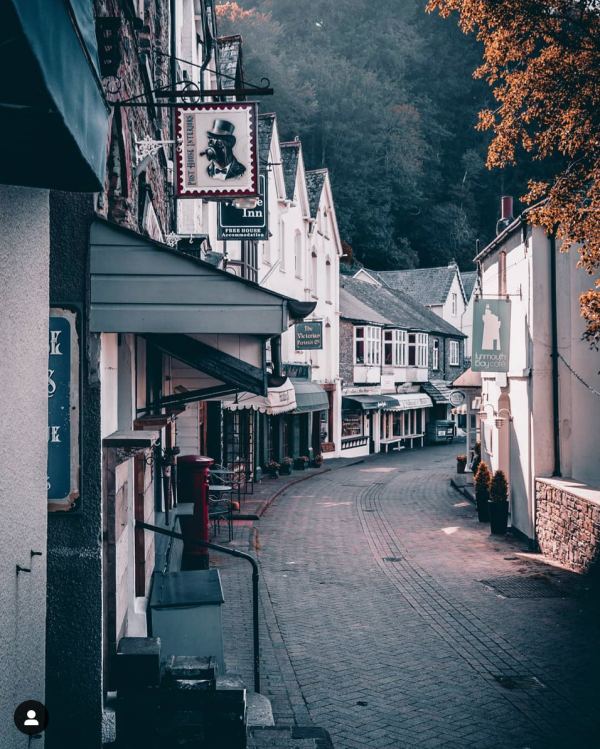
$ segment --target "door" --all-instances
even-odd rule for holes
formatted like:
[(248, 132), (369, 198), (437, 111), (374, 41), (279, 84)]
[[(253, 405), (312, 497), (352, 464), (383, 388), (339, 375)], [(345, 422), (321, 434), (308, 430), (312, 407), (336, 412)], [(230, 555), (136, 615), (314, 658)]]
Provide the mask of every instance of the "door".
[(369, 453), (372, 454), (375, 452), (375, 446), (374, 423), (373, 412), (368, 412), (367, 419), (369, 435)]

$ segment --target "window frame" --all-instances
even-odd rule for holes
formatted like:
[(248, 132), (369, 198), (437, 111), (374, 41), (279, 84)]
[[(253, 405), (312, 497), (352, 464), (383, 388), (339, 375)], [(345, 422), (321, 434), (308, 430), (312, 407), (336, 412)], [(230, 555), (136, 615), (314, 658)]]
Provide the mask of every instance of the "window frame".
[(456, 292), (452, 292), (451, 295), (451, 313), (453, 317), (457, 317), (458, 307), (458, 295)]
[(451, 340), (449, 343), (450, 347), (449, 354), (449, 366), (460, 366), (460, 346), (459, 342), (455, 340)]
[(439, 349), (440, 351), (439, 343), (439, 339), (437, 338), (433, 340), (432, 357), (432, 370), (439, 371)]

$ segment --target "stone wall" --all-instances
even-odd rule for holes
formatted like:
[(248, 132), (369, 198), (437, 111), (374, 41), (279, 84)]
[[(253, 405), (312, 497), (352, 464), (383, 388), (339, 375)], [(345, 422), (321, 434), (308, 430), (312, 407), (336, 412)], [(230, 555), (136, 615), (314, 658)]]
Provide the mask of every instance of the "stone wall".
[(584, 573), (590, 572), (597, 564), (600, 553), (600, 490), (594, 489), (567, 477), (566, 479), (536, 479), (536, 533), (540, 550), (544, 555), (577, 572)]
[(346, 385), (352, 385), (354, 380), (354, 325), (347, 321), (341, 319), (339, 328), (340, 354), (340, 376)]

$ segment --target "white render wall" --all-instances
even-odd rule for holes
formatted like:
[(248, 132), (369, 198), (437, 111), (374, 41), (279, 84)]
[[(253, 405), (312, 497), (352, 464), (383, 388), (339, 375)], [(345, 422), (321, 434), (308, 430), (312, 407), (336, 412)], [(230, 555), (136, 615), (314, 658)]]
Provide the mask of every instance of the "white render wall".
[[(46, 558), (47, 500), (47, 455), (49, 287), (49, 191), (0, 185), (0, 307), (3, 323), (0, 329), (0, 344), (3, 355), (0, 367), (0, 387), (4, 427), (0, 432), (0, 513), (4, 521), (0, 535), (0, 653), (0, 747), (29, 747), (29, 738), (16, 730), (13, 721), (14, 709), (25, 700), (45, 701)], [(30, 573), (16, 574), (16, 564), (31, 569)], [(31, 557), (31, 550), (42, 552), (42, 556)], [(41, 749), (44, 741), (34, 742)]]

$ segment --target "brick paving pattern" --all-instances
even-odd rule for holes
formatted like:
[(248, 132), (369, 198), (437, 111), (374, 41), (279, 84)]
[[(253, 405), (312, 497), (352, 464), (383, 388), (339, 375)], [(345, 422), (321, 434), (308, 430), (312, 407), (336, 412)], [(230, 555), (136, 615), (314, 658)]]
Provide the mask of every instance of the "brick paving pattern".
[[(596, 709), (599, 657), (597, 608), (587, 580), (532, 559), (517, 540), (490, 537), (487, 528), (476, 521), (475, 509), (448, 485), (457, 446), (443, 446), (373, 457), (363, 464), (335, 470), (292, 487), (274, 501), (257, 525), (261, 574), (263, 692), (272, 700), (277, 726), (296, 724), (321, 726), (331, 733), (336, 749), (395, 747), (402, 749), (590, 749), (599, 745)], [(223, 566), (227, 659), (251, 684), (250, 575), (245, 582), (227, 561)], [(481, 580), (518, 577), (542, 579), (561, 592), (562, 598), (506, 598)], [(250, 526), (236, 528), (236, 544), (248, 544)]]

